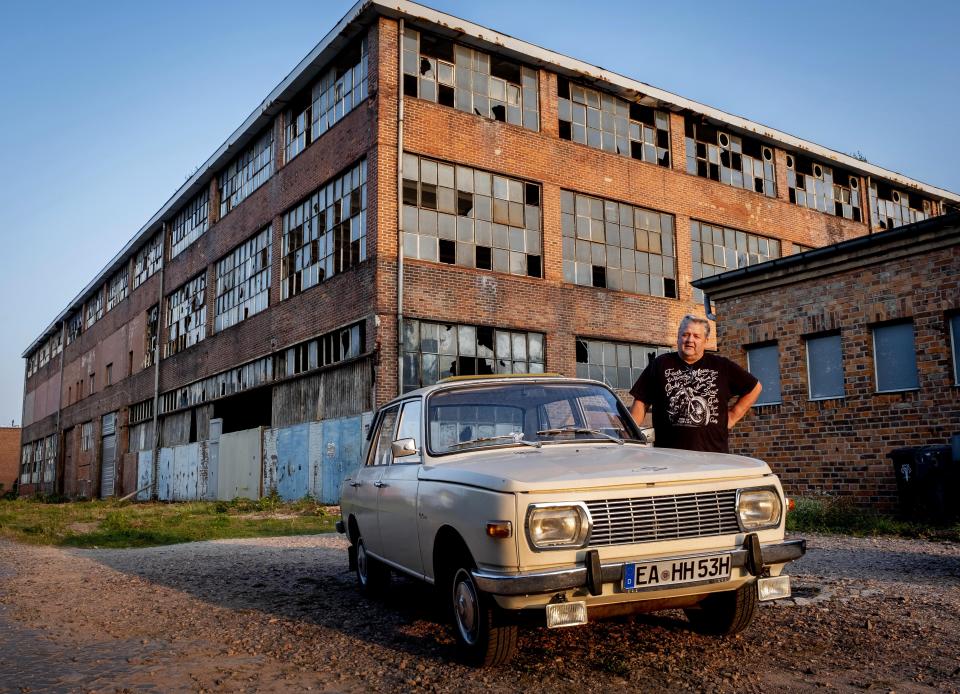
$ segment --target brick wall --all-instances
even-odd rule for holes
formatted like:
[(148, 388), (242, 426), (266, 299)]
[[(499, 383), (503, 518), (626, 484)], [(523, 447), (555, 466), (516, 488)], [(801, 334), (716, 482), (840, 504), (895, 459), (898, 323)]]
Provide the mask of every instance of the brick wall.
[[(744, 346), (774, 339), (778, 346), (783, 404), (755, 408), (735, 429), (730, 449), (767, 460), (782, 479), (789, 494), (808, 495), (825, 493), (847, 496), (864, 506), (891, 508), (896, 500), (896, 483), (888, 452), (903, 445), (948, 444), (952, 435), (960, 432), (960, 388), (954, 382), (949, 326), (945, 318), (960, 307), (960, 245), (894, 259), (883, 255), (868, 265), (732, 298), (716, 300), (720, 351), (746, 365)], [(901, 393), (875, 393), (872, 325), (895, 320), (913, 321), (920, 389)], [(826, 331), (840, 331), (846, 397), (815, 401), (809, 400), (805, 336)]]
[(19, 476), (21, 456), (21, 430), (17, 427), (0, 427), (0, 494), (10, 491)]

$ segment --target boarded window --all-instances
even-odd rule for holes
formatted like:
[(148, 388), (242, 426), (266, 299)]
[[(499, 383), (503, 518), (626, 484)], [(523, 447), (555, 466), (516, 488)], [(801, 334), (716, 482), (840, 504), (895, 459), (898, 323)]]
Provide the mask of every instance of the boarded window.
[(813, 400), (833, 398), (839, 398), (844, 396), (844, 377), (840, 333), (810, 337), (806, 339), (809, 388), (809, 397)]
[(781, 403), (781, 386), (778, 347), (775, 343), (767, 345), (747, 347), (748, 369), (760, 382), (762, 386), (762, 391), (754, 406), (777, 404)]
[(914, 338), (913, 324), (909, 322), (908, 322), (873, 327), (875, 372), (877, 392), (892, 392), (917, 389), (919, 385)]

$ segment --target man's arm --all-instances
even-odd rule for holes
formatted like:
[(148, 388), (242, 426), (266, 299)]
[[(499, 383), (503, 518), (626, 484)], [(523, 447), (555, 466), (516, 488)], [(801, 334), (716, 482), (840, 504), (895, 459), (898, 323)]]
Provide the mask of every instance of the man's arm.
[(633, 404), (631, 405), (630, 412), (635, 422), (642, 427), (644, 418), (646, 413), (646, 407), (645, 403), (638, 399), (635, 399)]
[(743, 417), (758, 398), (762, 390), (762, 384), (758, 381), (752, 390), (739, 398), (734, 404), (729, 407), (728, 414), (728, 430), (733, 428), (738, 421)]

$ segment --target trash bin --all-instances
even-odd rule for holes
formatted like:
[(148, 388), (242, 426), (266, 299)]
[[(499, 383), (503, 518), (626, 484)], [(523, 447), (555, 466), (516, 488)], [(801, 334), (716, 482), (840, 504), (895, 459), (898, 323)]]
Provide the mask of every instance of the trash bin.
[(906, 519), (942, 523), (951, 521), (957, 514), (950, 499), (956, 476), (952, 459), (953, 455), (952, 445), (927, 445), (906, 447), (892, 450), (889, 454), (892, 461), (897, 483), (901, 516)]

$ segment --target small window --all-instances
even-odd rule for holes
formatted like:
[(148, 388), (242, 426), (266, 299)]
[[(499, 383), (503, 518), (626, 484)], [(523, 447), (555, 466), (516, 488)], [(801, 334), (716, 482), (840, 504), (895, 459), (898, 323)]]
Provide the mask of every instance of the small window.
[(949, 325), (951, 340), (953, 360), (954, 384), (960, 385), (960, 314), (949, 317)]
[(747, 348), (748, 366), (750, 373), (757, 377), (762, 385), (762, 391), (754, 406), (777, 404), (781, 402), (780, 374), (778, 348), (776, 344)]
[(811, 400), (817, 400), (833, 398), (840, 398), (844, 396), (844, 378), (841, 347), (841, 337), (839, 333), (830, 335), (811, 337), (806, 340), (807, 352), (807, 362), (809, 386), (809, 396)]
[[(396, 440), (403, 439), (413, 439), (417, 448), (420, 449), (421, 445), (421, 416), (422, 406), (420, 400), (415, 400), (404, 404), (397, 432)], [(399, 458), (395, 462), (406, 464), (410, 463), (414, 464), (418, 464), (422, 462), (421, 456), (418, 454)]]
[(104, 382), (105, 387), (111, 386), (113, 382), (113, 363), (106, 364), (104, 375), (105, 373)]
[(376, 448), (374, 456), (368, 461), (368, 465), (375, 466), (391, 464), (392, 456), (391, 451), (397, 417), (399, 411), (399, 407), (393, 407), (385, 412), (381, 419), (381, 423), (376, 436), (375, 441)]
[(914, 331), (912, 323), (898, 323), (890, 325), (878, 326), (873, 329), (876, 385), (877, 392), (893, 392), (918, 389), (919, 385), (914, 344)]

